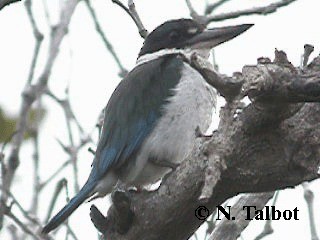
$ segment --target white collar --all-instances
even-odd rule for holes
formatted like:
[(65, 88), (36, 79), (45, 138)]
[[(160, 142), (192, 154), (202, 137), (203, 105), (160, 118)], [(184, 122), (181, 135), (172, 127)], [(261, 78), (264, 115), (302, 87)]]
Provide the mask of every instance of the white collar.
[(175, 54), (181, 54), (187, 58), (189, 60), (190, 60), (193, 53), (196, 53), (206, 59), (209, 57), (210, 49), (201, 49), (203, 50), (195, 49), (188, 49), (184, 50), (180, 49), (163, 49), (156, 52), (145, 54), (139, 57), (136, 62), (136, 67), (140, 65), (149, 61), (151, 61), (166, 55)]
[(186, 56), (186, 51), (184, 51), (180, 49), (163, 49), (152, 53), (146, 54), (143, 55), (138, 58), (136, 62), (136, 67), (140, 65), (149, 61), (151, 61), (166, 55), (175, 54), (182, 54)]

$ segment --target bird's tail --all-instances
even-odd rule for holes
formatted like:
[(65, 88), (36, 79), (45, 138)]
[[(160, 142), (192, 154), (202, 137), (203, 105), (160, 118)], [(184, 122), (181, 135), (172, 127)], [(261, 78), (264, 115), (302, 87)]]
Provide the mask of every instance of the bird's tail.
[(69, 203), (58, 212), (41, 231), (46, 234), (58, 227), (61, 223), (65, 221), (76, 209), (79, 205), (85, 201), (91, 194), (96, 184), (96, 182), (94, 181), (90, 181), (85, 184), (77, 195), (71, 199)]

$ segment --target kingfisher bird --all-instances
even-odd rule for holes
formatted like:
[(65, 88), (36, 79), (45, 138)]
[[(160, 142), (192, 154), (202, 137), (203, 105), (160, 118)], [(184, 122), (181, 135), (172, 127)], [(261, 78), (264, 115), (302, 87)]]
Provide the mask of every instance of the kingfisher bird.
[(122, 182), (131, 186), (142, 186), (156, 182), (182, 162), (191, 152), (196, 142), (197, 136), (196, 131), (206, 132), (212, 120), (212, 115), (216, 105), (216, 90), (210, 86), (198, 71), (190, 65), (189, 61), (193, 53), (207, 60), (212, 48), (237, 36), (250, 28), (253, 24), (247, 24), (209, 29), (191, 19), (178, 19), (168, 21), (159, 26), (147, 36), (139, 53), (136, 65), (119, 84), (116, 88), (106, 106), (102, 131), (93, 162), (91, 172), (86, 182), (77, 195), (51, 219), (43, 229), (42, 233), (48, 233), (60, 225), (86, 200), (93, 197), (102, 197), (111, 192), (118, 181)]

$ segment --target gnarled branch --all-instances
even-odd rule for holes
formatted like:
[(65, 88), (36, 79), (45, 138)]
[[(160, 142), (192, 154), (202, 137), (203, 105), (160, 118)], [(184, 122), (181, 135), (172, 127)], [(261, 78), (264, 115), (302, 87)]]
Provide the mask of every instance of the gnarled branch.
[[(126, 240), (133, 239), (188, 239), (204, 221), (195, 217), (195, 210), (200, 206), (206, 206), (209, 210), (209, 214), (213, 212), (217, 205), (221, 204), (227, 199), (240, 193), (267, 192), (294, 186), (305, 181), (310, 181), (319, 177), (318, 172), (320, 161), (320, 105), (317, 100), (320, 93), (318, 73), (320, 68), (319, 57), (309, 64), (304, 73), (298, 72), (286, 59), (284, 53), (279, 51), (274, 62), (244, 68), (242, 74), (245, 87), (241, 91), (240, 96), (247, 94), (252, 98), (252, 103), (245, 107), (239, 115), (235, 116), (226, 129), (218, 129), (209, 140), (204, 139), (193, 150), (192, 154), (171, 174), (162, 183), (157, 191), (149, 193), (132, 193), (130, 198), (131, 204), (135, 216), (132, 225), (126, 234), (116, 232), (117, 226), (109, 226), (104, 235), (110, 239)], [(212, 175), (212, 192), (204, 199), (200, 198), (208, 173)], [(219, 156), (219, 160), (224, 161), (225, 167), (213, 167), (209, 164), (216, 162), (209, 160), (215, 156)], [(312, 99), (305, 91), (311, 83), (315, 88)], [(116, 216), (110, 212), (107, 218), (113, 218)], [(257, 69), (264, 68), (257, 76)], [(277, 101), (273, 101), (273, 96), (277, 96)], [(205, 171), (211, 167), (211, 172)]]

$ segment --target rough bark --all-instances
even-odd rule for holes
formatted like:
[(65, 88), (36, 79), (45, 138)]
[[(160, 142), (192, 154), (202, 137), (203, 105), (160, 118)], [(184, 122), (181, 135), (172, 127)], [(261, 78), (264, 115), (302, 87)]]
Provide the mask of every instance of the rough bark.
[[(249, 96), (252, 102), (234, 117), (234, 107), (230, 107), (235, 102), (229, 102), (223, 111), (230, 114), (222, 114), (222, 120), (229, 124), (221, 124), (219, 128), (210, 139), (199, 139), (199, 143), (193, 150), (191, 156), (182, 163), (173, 173), (166, 177), (156, 192), (130, 193), (131, 209), (134, 213), (134, 219), (128, 232), (119, 231), (115, 217), (124, 214), (116, 211), (117, 205), (113, 206), (102, 224), (108, 223), (104, 233), (105, 239), (127, 240), (132, 239), (149, 240), (164, 239), (187, 240), (204, 221), (195, 217), (195, 210), (200, 206), (206, 206), (211, 212), (220, 204), (229, 198), (240, 193), (259, 192), (266, 192), (295, 186), (305, 181), (310, 181), (318, 178), (318, 171), (320, 160), (320, 104), (318, 103), (320, 95), (320, 57), (318, 57), (302, 71), (293, 67), (286, 59), (286, 55), (282, 52), (276, 51), (276, 58), (274, 62), (262, 61), (256, 66), (247, 66), (243, 68), (242, 74), (238, 74), (243, 82), (242, 90), (239, 97)], [(204, 191), (209, 186), (211, 191)]]

